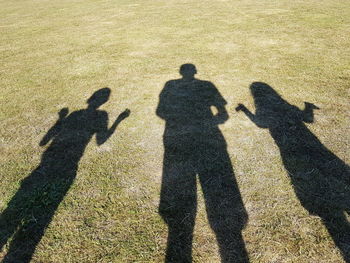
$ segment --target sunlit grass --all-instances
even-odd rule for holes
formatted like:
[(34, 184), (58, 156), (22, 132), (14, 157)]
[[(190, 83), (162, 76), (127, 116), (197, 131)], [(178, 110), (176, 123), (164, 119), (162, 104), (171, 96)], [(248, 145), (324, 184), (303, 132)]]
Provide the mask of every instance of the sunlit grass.
[[(81, 161), (75, 182), (59, 207), (33, 257), (33, 262), (162, 262), (165, 253), (167, 229), (157, 212), (161, 179), (163, 151), (162, 137), (164, 122), (155, 115), (159, 94), (165, 82), (179, 77), (178, 70), (181, 64), (194, 63), (198, 70), (198, 78), (212, 81), (227, 101), (230, 119), (220, 127), (225, 137), (249, 220), (244, 232), (244, 238), (251, 262), (343, 262), (338, 250), (318, 217), (310, 215), (299, 203), (282, 163), (279, 151), (267, 130), (259, 129), (243, 115), (233, 111), (239, 102), (250, 108), (255, 107), (248, 86), (255, 81), (264, 81), (274, 88), (290, 103), (302, 108), (306, 100), (321, 108), (315, 114), (315, 123), (308, 126), (324, 145), (344, 161), (349, 162), (349, 138), (350, 36), (350, 5), (344, 0), (278, 1), (259, 0), (237, 1), (214, 0), (150, 1), (103, 0), (73, 1), (36, 1), (32, 0), (10, 1), (0, 0), (0, 159), (0, 212), (4, 209), (24, 178), (38, 165), (44, 149), (37, 144), (55, 122), (60, 108), (67, 107), (72, 111), (86, 107), (86, 101), (95, 90), (108, 86), (112, 91), (110, 99), (102, 108), (109, 113), (110, 123), (127, 107), (132, 111), (130, 117), (122, 122), (111, 139), (99, 148), (92, 139)], [(203, 198), (200, 196), (193, 248), (194, 262), (220, 262), (215, 237), (207, 222)], [(0, 254), (0, 258), (6, 254), (6, 247)]]

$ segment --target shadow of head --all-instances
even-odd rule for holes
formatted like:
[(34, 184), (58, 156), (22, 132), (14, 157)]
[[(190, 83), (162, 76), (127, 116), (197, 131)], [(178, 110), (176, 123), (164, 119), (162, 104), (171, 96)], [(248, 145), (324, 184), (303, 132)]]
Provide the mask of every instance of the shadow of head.
[(106, 88), (108, 87), (97, 90), (98, 91), (94, 92), (93, 94), (87, 101), (88, 105), (89, 103), (89, 108), (94, 108), (96, 109), (108, 101), (111, 92), (110, 88)]
[(183, 77), (185, 79), (193, 79), (195, 74), (197, 74), (197, 71), (195, 65), (191, 64), (184, 64), (182, 65), (181, 66), (179, 72)]
[(254, 97), (272, 97), (279, 98), (280, 96), (272, 87), (267, 84), (263, 82), (253, 82), (250, 86), (250, 88), (251, 92)]

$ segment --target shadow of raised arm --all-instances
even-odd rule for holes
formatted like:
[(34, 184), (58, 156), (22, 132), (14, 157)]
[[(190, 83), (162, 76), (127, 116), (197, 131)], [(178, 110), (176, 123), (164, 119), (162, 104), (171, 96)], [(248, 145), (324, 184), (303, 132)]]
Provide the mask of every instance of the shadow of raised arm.
[(265, 122), (258, 118), (256, 114), (254, 114), (244, 105), (239, 103), (237, 107), (235, 108), (236, 112), (237, 112), (241, 111), (245, 113), (248, 118), (256, 125), (260, 128), (268, 128)]
[(112, 134), (113, 134), (117, 127), (121, 122), (122, 121), (130, 115), (130, 111), (131, 110), (127, 109), (119, 115), (113, 124), (108, 130), (107, 126), (108, 124), (106, 120), (105, 125), (101, 130), (97, 132), (96, 136), (96, 140), (98, 145), (101, 145), (107, 141)]

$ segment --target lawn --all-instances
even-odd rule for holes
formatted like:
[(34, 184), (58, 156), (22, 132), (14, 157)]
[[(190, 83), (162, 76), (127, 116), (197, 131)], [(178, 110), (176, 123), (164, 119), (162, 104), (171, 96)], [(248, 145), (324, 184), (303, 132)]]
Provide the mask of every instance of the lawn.
[[(343, 0), (236, 0), (166, 0), (59, 0), (0, 0), (0, 182), (0, 262), (160, 262), (261, 262), (350, 262), (350, 186), (348, 164), (350, 160), (349, 120), (350, 54), (350, 4)], [(210, 105), (217, 120), (213, 125), (203, 113)]]

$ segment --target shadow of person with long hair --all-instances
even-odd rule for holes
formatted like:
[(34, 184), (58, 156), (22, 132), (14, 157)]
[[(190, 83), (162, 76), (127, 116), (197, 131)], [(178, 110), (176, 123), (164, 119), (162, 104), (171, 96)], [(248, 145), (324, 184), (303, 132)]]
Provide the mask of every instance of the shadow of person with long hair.
[[(160, 214), (168, 226), (168, 238), (165, 262), (192, 262), (192, 243), (197, 205), (197, 190), (196, 181), (198, 177), (204, 196), (209, 223), (216, 235), (222, 262), (249, 262), (241, 232), (247, 221), (247, 215), (244, 207), (228, 153), (226, 142), (218, 126), (228, 120), (228, 114), (225, 108), (226, 102), (217, 89), (212, 83), (194, 78), (196, 71), (194, 64), (185, 64), (180, 67), (181, 79), (167, 81), (160, 95), (159, 102), (156, 112), (158, 116), (166, 121), (164, 136), (164, 154), (163, 171), (159, 209)], [(218, 112), (214, 116), (211, 106)]]
[(244, 105), (239, 104), (236, 110), (244, 112), (251, 121), (261, 128), (267, 128), (275, 142), (279, 148), (284, 166), (290, 178), (296, 194), (302, 206), (312, 214), (319, 216), (322, 220), (346, 261), (350, 263), (350, 224), (346, 217), (346, 213), (350, 215), (350, 178), (349, 167), (341, 160), (324, 146), (316, 136), (308, 129), (304, 123), (312, 123), (314, 119), (313, 109), (320, 109), (311, 103), (305, 102), (305, 109), (301, 110), (295, 106), (290, 104), (286, 101), (271, 87), (267, 83), (253, 82), (250, 87), (252, 95), (254, 99), (256, 110), (255, 114), (251, 113)]
[(0, 216), (0, 250), (11, 238), (8, 251), (2, 262), (29, 262), (31, 259), (37, 245), (41, 239), (57, 208), (72, 184), (76, 176), (79, 162), (87, 145), (95, 133), (98, 146), (103, 144), (114, 132), (120, 122), (124, 119), (129, 116), (130, 111), (126, 110), (120, 114), (111, 127), (108, 130), (108, 116), (107, 112), (97, 109), (108, 100), (111, 92), (109, 88), (104, 88), (95, 92), (87, 101), (88, 105), (87, 109), (78, 110), (69, 114), (67, 108), (62, 109), (59, 113), (59, 118), (54, 125), (41, 140), (40, 145), (43, 146), (51, 141), (51, 143), (42, 156), (40, 165), (27, 177), (21, 183), (20, 188), (10, 201), (7, 207)]

